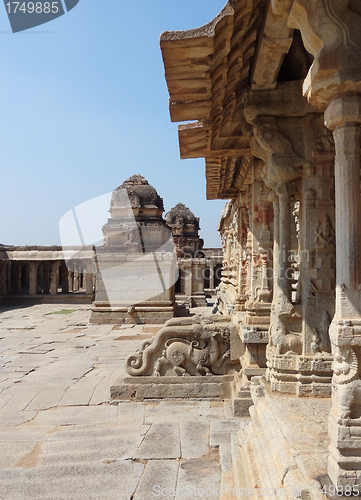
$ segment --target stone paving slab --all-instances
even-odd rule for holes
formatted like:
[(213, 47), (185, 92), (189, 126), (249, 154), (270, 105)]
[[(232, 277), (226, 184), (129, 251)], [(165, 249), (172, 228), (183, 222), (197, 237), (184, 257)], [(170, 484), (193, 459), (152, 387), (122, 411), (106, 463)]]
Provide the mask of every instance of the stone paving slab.
[(112, 500), (129, 500), (134, 492), (144, 469), (143, 464), (124, 461), (119, 463), (88, 465), (88, 464), (65, 466), (50, 466), (36, 467), (29, 469), (16, 468), (12, 469), (3, 469), (0, 473), (0, 498), (15, 500), (67, 500), (75, 498), (81, 500), (97, 500), (101, 499)]
[(209, 450), (209, 421), (182, 421), (180, 424), (180, 431), (181, 441), (182, 457), (189, 459), (196, 458), (200, 458), (203, 456), (208, 454)]
[(69, 425), (89, 423), (96, 424), (106, 422), (113, 422), (118, 421), (118, 412), (116, 406), (105, 406), (71, 407), (60, 407), (47, 410), (48, 411), (39, 412), (36, 417), (36, 423), (44, 425)]
[(221, 472), (217, 453), (212, 451), (206, 459), (194, 459), (181, 463), (180, 465), (177, 484), (177, 494), (174, 500), (182, 500), (187, 496), (193, 498), (208, 498), (219, 499), (220, 494)]
[(36, 411), (7, 411), (4, 409), (0, 411), (0, 421), (2, 427), (7, 426), (17, 426), (26, 422), (33, 420), (37, 413)]
[(171, 460), (164, 461), (156, 460), (151, 460), (147, 464), (139, 485), (134, 496), (134, 500), (142, 500), (160, 497), (161, 498), (167, 498), (168, 500), (172, 500), (176, 497), (170, 493), (175, 490), (177, 481), (179, 462)]
[(136, 459), (142, 460), (159, 459), (179, 459), (181, 456), (179, 426), (178, 422), (165, 422), (160, 424), (153, 424), (148, 432), (134, 457)]

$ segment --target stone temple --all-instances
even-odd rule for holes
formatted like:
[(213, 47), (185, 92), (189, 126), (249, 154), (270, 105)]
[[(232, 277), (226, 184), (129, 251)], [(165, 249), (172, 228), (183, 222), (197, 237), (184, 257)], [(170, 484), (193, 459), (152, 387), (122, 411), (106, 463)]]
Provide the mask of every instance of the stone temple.
[[(200, 221), (181, 203), (163, 217), (164, 206), (155, 189), (139, 176), (133, 176), (113, 192), (110, 218), (103, 228), (104, 246), (82, 249), (70, 275), (63, 263), (65, 249), (1, 248), (1, 296), (8, 301), (25, 287), (28, 295), (37, 296), (40, 285), (45, 296), (69, 293), (69, 282), (85, 288), (84, 299), (92, 302), (92, 263), (94, 267), (95, 291), (92, 319), (95, 323), (162, 323), (137, 340), (137, 348), (124, 359), (128, 376), (111, 385), (111, 402), (167, 401), (212, 403), (229, 402), (237, 428), (231, 437), (231, 461), (222, 466), (235, 493), (217, 498), (283, 497), (292, 500), (361, 496), (361, 197), (360, 192), (361, 136), (361, 9), (359, 0), (230, 0), (217, 17), (204, 26), (193, 30), (162, 33), (160, 42), (168, 88), (171, 122), (183, 122), (178, 129), (181, 159), (205, 157), (206, 198), (226, 200), (218, 225), (223, 251), (209, 255), (198, 235)], [(217, 292), (216, 308), (201, 314), (188, 313), (192, 306), (205, 306), (210, 289)], [(222, 257), (221, 283), (215, 283), (215, 268)], [(177, 278), (170, 270), (175, 257), (180, 274)], [(109, 298), (106, 281), (114, 284), (115, 296)], [(164, 275), (160, 263), (168, 264)], [(144, 271), (136, 275), (140, 263)], [(149, 297), (141, 297), (145, 288)], [(172, 235), (173, 250), (168, 244)]]

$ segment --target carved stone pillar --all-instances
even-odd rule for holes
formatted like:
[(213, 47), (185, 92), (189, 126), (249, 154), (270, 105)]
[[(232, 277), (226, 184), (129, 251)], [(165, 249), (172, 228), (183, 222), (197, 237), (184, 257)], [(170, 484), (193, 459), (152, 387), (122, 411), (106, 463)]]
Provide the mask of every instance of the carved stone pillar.
[(290, 363), (282, 355), (287, 353), (302, 354), (302, 341), (298, 329), (299, 317), (292, 303), (292, 273), (289, 259), (291, 251), (291, 206), (290, 202), (291, 186), (285, 181), (279, 181), (273, 193), (279, 198), (274, 203), (275, 225), (274, 264), (274, 285), (271, 315), (270, 342), (267, 349), (268, 369), (268, 378), (271, 382), (272, 388), (284, 392), (292, 392), (277, 376), (278, 371), (285, 369), (285, 365)]
[(73, 292), (74, 288), (74, 272), (69, 270), (68, 275), (68, 283), (69, 291), (72, 292)]
[(50, 290), (50, 294), (55, 296), (58, 292), (59, 276), (59, 263), (56, 261), (51, 263), (51, 273)]
[(192, 307), (202, 307), (206, 306), (206, 299), (204, 291), (204, 279), (206, 264), (205, 258), (196, 258), (192, 260), (192, 286), (191, 301)]
[(209, 265), (209, 288), (212, 290), (214, 290), (214, 278), (215, 268), (215, 264), (212, 260)]
[(259, 161), (255, 167), (254, 178), (250, 192), (251, 197), (249, 203), (250, 219), (247, 243), (247, 264), (249, 290), (246, 305), (246, 313), (240, 333), (241, 339), (245, 345), (246, 351), (242, 359), (242, 366), (244, 374), (250, 377), (264, 372), (266, 368), (266, 346), (268, 342), (268, 332), (270, 321), (271, 299), (271, 291), (269, 275), (269, 268), (272, 260), (271, 253), (271, 234), (269, 230), (269, 213), (270, 203), (267, 198), (270, 190), (260, 179), (260, 169), (261, 165)]
[(191, 297), (192, 293), (192, 264), (190, 260), (188, 264), (184, 264), (184, 292), (186, 296)]
[(74, 274), (74, 283), (73, 287), (74, 291), (79, 291), (80, 287), (80, 275), (79, 271), (75, 271)]
[(361, 95), (345, 95), (332, 100), (325, 113), (325, 124), (333, 131), (336, 152), (335, 167), (336, 209), (336, 310), (330, 329), (330, 334), (334, 357), (333, 396), (329, 425), (331, 441), (328, 472), (334, 484), (338, 486), (361, 487), (361, 424), (360, 420), (361, 386), (360, 370), (361, 348), (361, 206), (360, 193)]
[(238, 296), (235, 308), (236, 311), (244, 311), (247, 298), (247, 264), (246, 251), (247, 237), (249, 226), (249, 220), (247, 208), (242, 204), (239, 209), (239, 245), (240, 247), (238, 259)]
[(30, 262), (29, 265), (29, 295), (35, 295), (37, 292), (37, 287), (38, 267), (38, 263), (36, 262)]
[(242, 277), (241, 262), (241, 255), (242, 251), (240, 241), (240, 216), (241, 212), (238, 200), (232, 200), (225, 205), (218, 227), (221, 237), (223, 252), (222, 278), (217, 295), (218, 309), (224, 314), (235, 314), (234, 318), (235, 322), (239, 322), (239, 314), (243, 309), (245, 288), (241, 282)]

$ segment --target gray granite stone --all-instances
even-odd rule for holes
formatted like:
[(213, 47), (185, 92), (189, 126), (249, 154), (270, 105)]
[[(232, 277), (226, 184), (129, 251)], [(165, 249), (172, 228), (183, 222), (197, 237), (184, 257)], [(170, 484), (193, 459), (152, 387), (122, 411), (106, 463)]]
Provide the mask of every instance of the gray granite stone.
[(160, 424), (153, 424), (144, 439), (137, 452), (135, 453), (134, 458), (142, 460), (157, 459), (176, 459), (181, 457), (180, 442), (179, 427), (178, 423), (169, 423), (165, 422)]

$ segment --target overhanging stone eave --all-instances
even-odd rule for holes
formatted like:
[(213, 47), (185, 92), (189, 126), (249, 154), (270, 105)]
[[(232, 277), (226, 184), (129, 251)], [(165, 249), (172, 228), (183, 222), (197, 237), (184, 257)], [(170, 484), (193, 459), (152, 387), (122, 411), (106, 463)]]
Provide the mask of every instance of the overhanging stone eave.
[(253, 63), (250, 70), (251, 90), (270, 90), (276, 88), (278, 74), (282, 64), (285, 54), (289, 51), (293, 38), (293, 29), (288, 26), (286, 17), (273, 11), (272, 3), (269, 1), (268, 10), (264, 18), (263, 25), (259, 32)]
[(165, 42), (176, 41), (180, 41), (194, 39), (198, 39), (204, 37), (213, 38), (215, 34), (215, 30), (218, 23), (225, 17), (233, 14), (233, 8), (228, 1), (225, 6), (217, 16), (212, 20), (208, 23), (200, 27), (193, 29), (188, 30), (172, 31), (165, 31), (161, 33), (160, 37), (160, 41), (161, 47)]
[(211, 68), (215, 48), (217, 27), (226, 18), (234, 15), (233, 7), (228, 2), (221, 12), (209, 23), (199, 28), (182, 31), (164, 31), (160, 37), (160, 44), (165, 71), (165, 75), (170, 99), (170, 114), (172, 122), (195, 120), (205, 120), (210, 118), (213, 103)]

